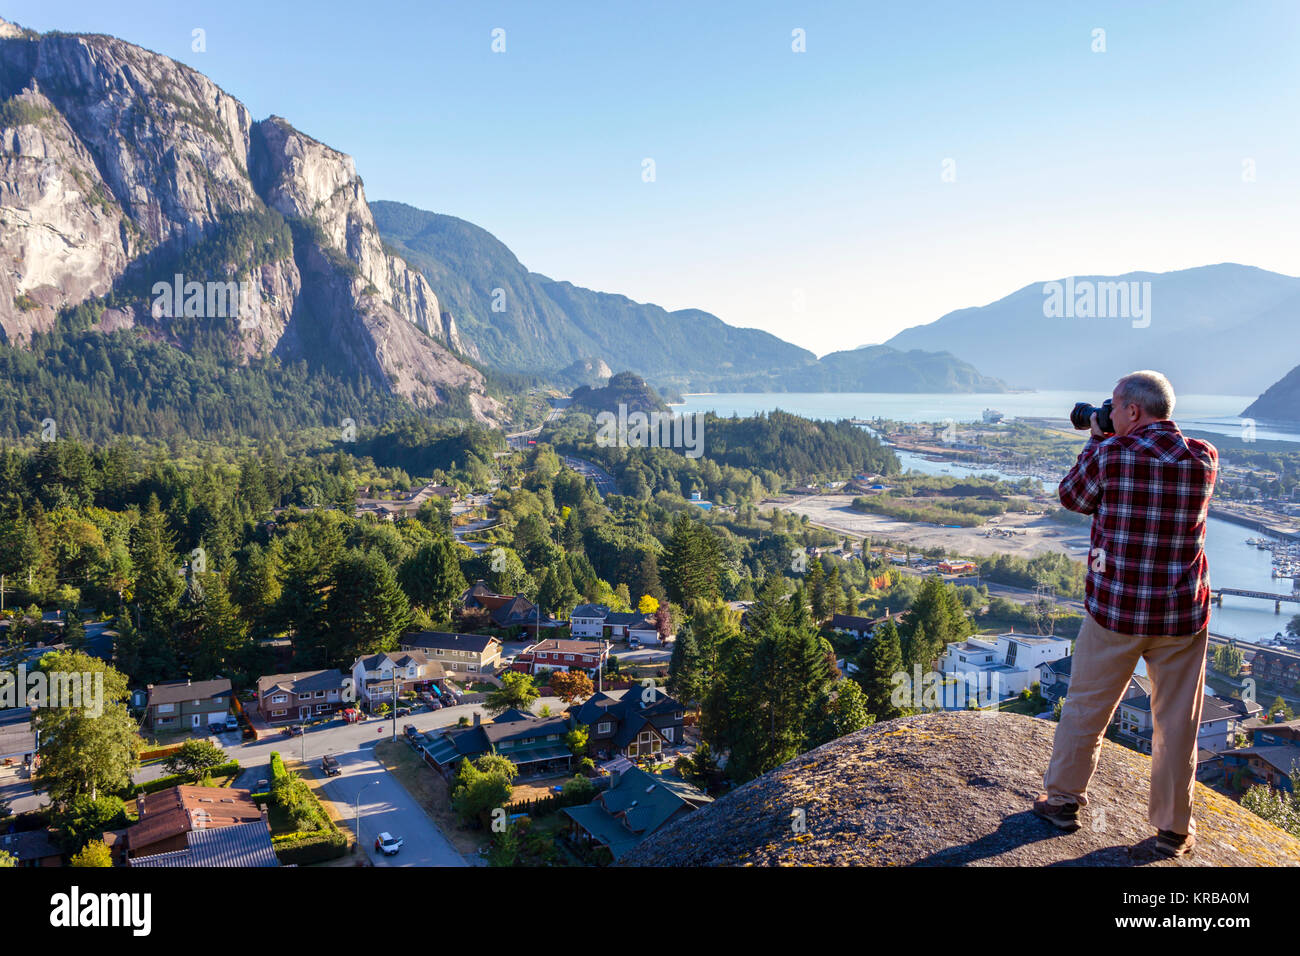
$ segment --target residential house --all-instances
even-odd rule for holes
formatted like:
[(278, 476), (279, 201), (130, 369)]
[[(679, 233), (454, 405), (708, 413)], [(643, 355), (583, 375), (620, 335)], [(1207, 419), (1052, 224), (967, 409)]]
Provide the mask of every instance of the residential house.
[(536, 636), (540, 629), (551, 629), (562, 626), (560, 622), (549, 616), (542, 615), (538, 607), (522, 596), (515, 596), (505, 604), (490, 613), (490, 622), (496, 627), (504, 629), (519, 628)]
[(637, 640), (641, 645), (657, 646), (676, 639), (671, 633), (666, 640), (661, 639), (656, 619), (653, 615), (645, 616), (638, 622), (629, 625), (626, 632), (628, 640)]
[(137, 795), (138, 822), (126, 829), (127, 854), (132, 858), (189, 849), (187, 835), (193, 830), (214, 829), (259, 821), (265, 828), (266, 814), (251, 798), (251, 791), (224, 788), (181, 785), (147, 795)]
[(500, 662), (502, 645), (498, 639), (491, 636), (430, 631), (404, 633), (399, 640), (399, 647), (405, 651), (421, 651), (429, 658), (441, 664), (448, 674), (469, 674), (494, 673)]
[(212, 867), (267, 868), (280, 866), (272, 842), (270, 828), (265, 820), (225, 826), (218, 829), (193, 829), (185, 834), (186, 848), (133, 858), (128, 862), (131, 867), (157, 868), (162, 867)]
[[(1040, 694), (1047, 703), (1052, 706), (1067, 696), (1071, 676), (1073, 655), (1069, 655), (1058, 660), (1046, 662), (1040, 666)], [(1131, 676), (1121, 699), (1126, 700), (1150, 694), (1150, 682), (1148, 677), (1135, 675)], [(1118, 712), (1114, 719), (1118, 719)]]
[[(1201, 720), (1198, 730), (1198, 747), (1216, 753), (1225, 752), (1232, 747), (1242, 722), (1260, 712), (1263, 708), (1257, 702), (1209, 695), (1203, 697)], [(1118, 738), (1144, 753), (1151, 753), (1154, 728), (1150, 695), (1144, 694), (1121, 700), (1117, 708)]]
[(454, 488), (430, 482), (409, 495), (392, 499), (383, 499), (359, 497), (354, 510), (354, 516), (358, 518), (370, 513), (381, 519), (390, 521), (397, 518), (414, 516), (426, 501), (435, 498), (444, 498), (454, 502), (459, 496)]
[(575, 725), (588, 728), (588, 749), (597, 759), (606, 760), (620, 754), (633, 758), (648, 756), (679, 745), (683, 742), (684, 706), (661, 689), (635, 686), (620, 692), (599, 692), (584, 702), (568, 708)]
[(424, 759), (434, 767), (449, 770), (454, 768), (464, 759), (472, 760), (487, 753), (494, 753), (509, 758), (524, 774), (545, 774), (569, 771), (574, 757), (564, 739), (571, 728), (568, 716), (538, 717), (511, 709), (490, 723), (482, 723), (476, 711), (471, 726), (445, 728), (423, 735), (421, 748)]
[(833, 632), (847, 635), (859, 640), (869, 638), (879, 620), (865, 617), (837, 613), (832, 616), (829, 626)]
[(480, 579), (461, 596), (462, 606), (467, 610), (484, 610), (490, 612), (494, 611), (513, 600), (514, 596), (494, 593), (488, 586), (485, 581)]
[(589, 804), (565, 808), (560, 811), (570, 819), (570, 832), (580, 839), (606, 846), (615, 862), (662, 827), (712, 801), (707, 794), (685, 781), (670, 776), (652, 775), (636, 767), (611, 772), (608, 785)]
[(53, 839), (52, 832), (47, 828), (0, 835), (0, 851), (6, 852), (15, 857), (17, 867), (58, 867), (62, 865), (62, 851)]
[(29, 765), (37, 751), (37, 734), (31, 719), (32, 713), (30, 708), (23, 707), (0, 710), (0, 767), (17, 764)]
[(352, 666), (352, 684), (358, 705), (370, 711), (382, 704), (394, 705), (394, 687), (398, 697), (409, 692), (427, 690), (429, 685), (443, 680), (446, 675), (442, 664), (429, 658), (423, 651), (414, 650), (374, 654), (357, 659)]
[(350, 704), (345, 698), (345, 677), (339, 669), (330, 669), (260, 677), (257, 684), (258, 707), (267, 723), (272, 724), (323, 718)]
[(1294, 791), (1291, 776), (1300, 766), (1300, 745), (1291, 743), (1247, 747), (1224, 751), (1221, 755), (1223, 759), (1224, 782), (1230, 786), (1237, 786), (1243, 790), (1254, 784), (1262, 784), (1288, 793)]
[(1040, 682), (1040, 665), (1066, 657), (1070, 653), (1071, 641), (1067, 638), (1052, 636), (1030, 636), (1012, 632), (991, 638), (971, 637), (964, 641), (947, 644), (945, 655), (939, 659), (937, 670), (950, 681), (944, 685), (942, 696), (944, 709), (965, 709), (971, 699), (977, 699), (981, 707), (1016, 696), (1035, 682)]
[(605, 622), (610, 613), (610, 609), (604, 605), (594, 604), (582, 604), (575, 607), (569, 617), (571, 636), (575, 638), (583, 637), (594, 638), (600, 638), (604, 636)]
[(516, 658), (516, 668), (529, 673), (536, 673), (543, 670), (555, 670), (566, 671), (575, 669), (593, 672), (604, 665), (609, 655), (609, 642), (602, 640), (592, 640), (547, 638), (526, 648)]
[(639, 612), (614, 612), (604, 605), (594, 604), (582, 604), (574, 608), (569, 617), (571, 636), (575, 638), (606, 638), (610, 640), (627, 640), (634, 636), (643, 643), (660, 644), (655, 617)]
[(1243, 789), (1254, 783), (1266, 784), (1275, 788), (1288, 791), (1292, 790), (1291, 775), (1300, 763), (1300, 719), (1270, 721), (1265, 717), (1253, 716), (1241, 722), (1240, 729), (1250, 736), (1251, 744), (1246, 747), (1228, 751), (1223, 754), (1223, 772), (1225, 782), (1232, 786), (1235, 777), (1239, 777)]
[(155, 733), (185, 731), (223, 723), (229, 711), (232, 697), (232, 685), (229, 679), (219, 678), (214, 680), (195, 682), (188, 680), (171, 682), (148, 686), (145, 723)]

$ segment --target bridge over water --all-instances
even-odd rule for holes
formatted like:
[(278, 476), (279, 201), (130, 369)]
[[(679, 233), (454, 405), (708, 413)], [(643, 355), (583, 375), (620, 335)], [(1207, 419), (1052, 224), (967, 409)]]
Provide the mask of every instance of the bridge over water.
[(1300, 593), (1283, 594), (1254, 590), (1226, 588), (1212, 590), (1213, 600), (1219, 607), (1223, 607), (1223, 599), (1224, 595), (1265, 600), (1272, 600), (1275, 604), (1275, 613), (1281, 614), (1281, 606), (1283, 602), (1300, 604)]

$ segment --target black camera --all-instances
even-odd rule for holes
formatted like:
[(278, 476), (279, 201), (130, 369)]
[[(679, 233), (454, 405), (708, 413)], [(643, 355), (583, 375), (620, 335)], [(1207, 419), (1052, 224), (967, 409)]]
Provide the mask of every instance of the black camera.
[(1104, 434), (1114, 434), (1115, 430), (1111, 414), (1112, 410), (1113, 400), (1107, 398), (1100, 407), (1093, 406), (1085, 402), (1080, 402), (1075, 405), (1070, 415), (1070, 419), (1074, 428), (1080, 430), (1090, 430), (1091, 426), (1090, 420), (1093, 413), (1097, 414), (1098, 425)]

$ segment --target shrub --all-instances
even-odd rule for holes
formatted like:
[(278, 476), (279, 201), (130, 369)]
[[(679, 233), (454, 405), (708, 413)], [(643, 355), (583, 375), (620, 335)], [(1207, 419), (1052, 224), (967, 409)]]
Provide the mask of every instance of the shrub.
[(107, 868), (113, 866), (111, 852), (105, 843), (101, 841), (95, 841), (88, 844), (81, 850), (73, 856), (69, 866), (85, 868)]
[(347, 853), (348, 839), (344, 834), (336, 829), (302, 834), (294, 834), (273, 838), (273, 846), (278, 859), (282, 866), (302, 866), (336, 859)]

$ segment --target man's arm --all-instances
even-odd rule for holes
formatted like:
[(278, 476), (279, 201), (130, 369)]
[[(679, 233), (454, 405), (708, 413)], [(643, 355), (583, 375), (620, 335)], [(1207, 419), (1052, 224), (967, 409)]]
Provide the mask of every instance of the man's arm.
[(1075, 463), (1059, 485), (1058, 495), (1063, 507), (1074, 512), (1090, 515), (1095, 513), (1100, 502), (1102, 493), (1100, 458), (1099, 449), (1102, 443), (1096, 435), (1091, 435)]

